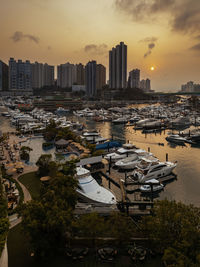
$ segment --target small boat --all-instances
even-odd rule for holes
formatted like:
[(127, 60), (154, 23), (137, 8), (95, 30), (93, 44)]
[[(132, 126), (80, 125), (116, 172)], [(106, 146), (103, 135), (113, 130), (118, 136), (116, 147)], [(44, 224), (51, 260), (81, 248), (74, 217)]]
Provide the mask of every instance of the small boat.
[[(140, 188), (141, 192), (146, 193), (150, 193), (152, 189), (153, 192), (161, 191), (164, 187), (164, 186), (162, 183), (161, 185), (159, 181), (155, 179), (150, 179), (152, 180), (149, 180), (145, 183), (149, 183), (145, 185), (142, 185)], [(150, 184), (153, 184), (152, 187)]]

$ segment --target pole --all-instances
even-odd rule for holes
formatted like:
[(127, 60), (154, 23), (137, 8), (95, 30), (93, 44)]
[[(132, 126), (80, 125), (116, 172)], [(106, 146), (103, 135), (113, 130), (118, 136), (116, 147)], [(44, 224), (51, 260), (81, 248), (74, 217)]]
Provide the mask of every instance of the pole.
[(111, 165), (111, 157), (110, 155), (109, 164), (109, 173), (110, 175)]

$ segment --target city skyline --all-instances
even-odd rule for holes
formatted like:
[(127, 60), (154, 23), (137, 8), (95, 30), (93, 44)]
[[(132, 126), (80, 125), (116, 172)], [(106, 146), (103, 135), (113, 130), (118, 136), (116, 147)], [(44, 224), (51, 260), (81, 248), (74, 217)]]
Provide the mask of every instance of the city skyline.
[[(127, 65), (127, 72), (137, 68), (141, 70), (141, 79), (148, 77), (152, 80), (152, 89), (163, 91), (180, 90), (180, 86), (190, 80), (199, 83), (200, 55), (200, 2), (195, 0), (164, 0), (160, 1), (154, 0), (147, 2), (143, 0), (107, 0), (97, 1), (87, 0), (83, 1), (77, 0), (58, 1), (48, 0), (41, 1), (37, 0), (26, 1), (2, 0), (0, 14), (1, 30), (0, 59), (7, 63), (10, 57), (41, 62), (56, 66), (68, 62), (75, 64), (80, 62), (85, 65), (91, 60), (95, 60), (106, 66), (108, 79), (109, 62), (108, 51), (118, 43), (122, 41), (128, 46)], [(153, 72), (150, 67), (156, 68)]]

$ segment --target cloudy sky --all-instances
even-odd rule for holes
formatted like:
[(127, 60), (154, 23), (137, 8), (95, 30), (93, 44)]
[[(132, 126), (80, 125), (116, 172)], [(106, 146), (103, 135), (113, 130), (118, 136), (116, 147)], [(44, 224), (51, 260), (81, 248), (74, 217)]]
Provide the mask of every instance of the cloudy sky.
[[(174, 91), (180, 89), (180, 85), (190, 80), (200, 84), (200, 0), (56, 0), (0, 0), (0, 59), (7, 63), (10, 56), (19, 59), (44, 62), (55, 65), (68, 62), (85, 64), (90, 60), (94, 59), (108, 67), (108, 50), (123, 40), (128, 46), (128, 71), (138, 67), (141, 71), (141, 78), (150, 78), (152, 82), (152, 88), (158, 91)], [(149, 70), (152, 66), (156, 67), (154, 71)]]

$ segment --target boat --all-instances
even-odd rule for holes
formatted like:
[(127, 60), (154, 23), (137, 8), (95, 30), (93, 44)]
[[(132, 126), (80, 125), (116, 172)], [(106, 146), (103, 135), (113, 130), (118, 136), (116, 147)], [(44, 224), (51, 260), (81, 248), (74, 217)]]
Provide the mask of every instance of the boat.
[(63, 116), (67, 114), (68, 112), (69, 114), (69, 109), (66, 109), (62, 107), (58, 107), (56, 111), (55, 110), (55, 114), (57, 114), (59, 116)]
[(120, 117), (118, 118), (113, 120), (112, 123), (117, 124), (126, 124), (128, 121), (126, 117)]
[(181, 145), (185, 145), (185, 142), (187, 142), (187, 139), (178, 135), (170, 135), (166, 137), (166, 139), (169, 143), (170, 142)]
[(152, 154), (145, 151), (145, 150), (137, 149), (139, 150), (135, 150), (134, 154), (130, 156), (117, 161), (114, 165), (121, 169), (134, 169), (136, 166), (141, 160), (141, 158), (146, 156), (147, 157), (152, 157)]
[(115, 166), (121, 169), (134, 169), (137, 164), (138, 162), (139, 164), (139, 156), (136, 154), (132, 155), (134, 156), (127, 157), (123, 159), (119, 160), (115, 163)]
[(109, 149), (107, 150), (114, 148), (123, 146), (122, 145), (120, 142), (116, 141), (106, 141), (108, 142), (104, 142), (103, 144), (97, 144), (96, 146), (96, 150), (104, 150)]
[(170, 122), (170, 124), (172, 127), (173, 128), (189, 127), (191, 124), (191, 122), (189, 118), (188, 117), (184, 117), (182, 116), (180, 117), (175, 119)]
[[(164, 186), (162, 183), (161, 185), (159, 181), (155, 179), (150, 179), (152, 180), (149, 180), (145, 183), (149, 183), (144, 185), (143, 184), (140, 188), (140, 191), (144, 193), (149, 193), (153, 191), (154, 192), (161, 191), (164, 187)], [(150, 184), (153, 184), (152, 187)]]
[(177, 165), (177, 163), (168, 162), (161, 162), (156, 159), (142, 158), (142, 159), (138, 165), (136, 167), (132, 174), (133, 175), (133, 179), (137, 179), (140, 182), (144, 182), (153, 179), (158, 179), (165, 176), (169, 175)]
[(119, 160), (127, 157), (131, 154), (134, 154), (136, 149), (126, 149), (122, 147), (123, 148), (119, 148), (116, 152), (110, 153), (105, 156), (105, 159), (110, 160), (113, 162), (115, 162)]
[(90, 171), (80, 166), (76, 168), (78, 183), (77, 192), (82, 200), (91, 203), (96, 203), (102, 205), (112, 205), (117, 203), (115, 195), (112, 192), (105, 188), (99, 185), (95, 179), (91, 175)]

